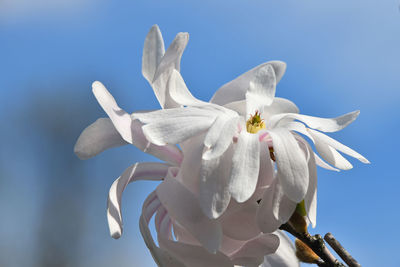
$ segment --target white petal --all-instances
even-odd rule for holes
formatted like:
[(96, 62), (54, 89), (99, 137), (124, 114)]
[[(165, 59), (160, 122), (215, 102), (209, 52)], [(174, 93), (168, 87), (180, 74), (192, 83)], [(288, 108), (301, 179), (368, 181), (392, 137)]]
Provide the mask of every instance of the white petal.
[(220, 157), (210, 160), (202, 160), (201, 176), (200, 183), (200, 204), (203, 211), (209, 218), (216, 219), (225, 211), (231, 198), (228, 185), (230, 176), (230, 171), (232, 163), (232, 149), (230, 149)]
[(300, 263), (296, 256), (294, 247), (289, 237), (282, 231), (278, 231), (274, 233), (279, 236), (280, 240), (280, 245), (275, 253), (270, 255), (266, 255), (264, 259), (264, 263), (259, 267), (300, 267)]
[(271, 184), (274, 178), (274, 169), (272, 161), (270, 157), (270, 153), (268, 143), (264, 141), (260, 143), (260, 165), (258, 182), (257, 187), (258, 188), (267, 186)]
[(178, 144), (184, 141), (189, 138), (199, 134), (206, 130), (210, 127), (213, 122), (214, 118), (194, 117), (190, 117), (174, 118), (168, 118), (161, 122), (148, 124), (142, 128), (145, 135), (148, 140), (153, 143), (157, 145)]
[(123, 227), (122, 217), (121, 210), (121, 204), (122, 194), (128, 184), (134, 181), (139, 180), (162, 180), (166, 176), (169, 165), (160, 163), (136, 163), (125, 170), (123, 174), (119, 178), (115, 180), (110, 189), (109, 194), (107, 206), (107, 215), (110, 233), (112, 237), (117, 239), (121, 236)]
[(167, 84), (168, 90), (172, 99), (176, 102), (182, 105), (190, 106), (201, 105), (207, 105), (208, 103), (201, 101), (197, 99), (191, 94), (184, 81), (181, 75), (178, 71), (174, 69), (172, 72)]
[(155, 195), (155, 191), (148, 196), (143, 205), (142, 212), (139, 223), (141, 233), (146, 245), (151, 253), (155, 261), (158, 266), (169, 267), (187, 267), (178, 260), (172, 255), (163, 249), (158, 247), (155, 243), (153, 239), (148, 225), (151, 218), (156, 210), (156, 209), (148, 207), (154, 201)]
[(316, 164), (314, 154), (309, 144), (304, 141), (304, 142), (307, 146), (308, 152), (309, 150), (310, 157), (308, 161), (309, 183), (307, 193), (304, 199), (305, 206), (308, 218), (311, 223), (313, 228), (315, 228), (316, 224), (317, 208), (317, 175)]
[(258, 227), (256, 219), (256, 213), (258, 208), (258, 204), (256, 200), (250, 200), (239, 204), (234, 201), (231, 202), (226, 211), (220, 218), (221, 223), (224, 235), (230, 238), (237, 240), (243, 240), (245, 241), (253, 238), (260, 234), (260, 230)]
[(359, 111), (354, 111), (341, 116), (334, 118), (322, 118), (292, 113), (280, 114), (274, 116), (270, 118), (271, 127), (277, 127), (281, 120), (290, 119), (295, 119), (303, 122), (311, 128), (319, 130), (325, 132), (335, 132), (340, 130), (344, 128), (356, 119), (359, 115)]
[(280, 182), (285, 193), (291, 200), (297, 203), (302, 201), (306, 193), (308, 186), (308, 169), (305, 156), (291, 132), (286, 129), (280, 128), (279, 128), (268, 131), (273, 141), (273, 145)]
[(231, 145), (233, 136), (234, 136), (238, 129), (239, 117), (235, 116), (236, 117), (231, 117), (222, 114), (218, 116), (208, 131), (204, 141), (204, 145), (209, 149), (204, 152), (203, 157), (204, 160), (211, 160), (220, 156), (225, 152), (227, 148)]
[(271, 116), (276, 114), (285, 113), (299, 113), (299, 110), (297, 106), (291, 101), (287, 99), (278, 97), (274, 97), (272, 104), (268, 106), (264, 106), (263, 111), (263, 117), (267, 122)]
[(257, 184), (259, 173), (260, 157), (259, 153), (260, 149), (259, 137), (258, 134), (253, 134), (242, 131), (239, 137), (232, 160), (232, 170), (229, 185), (229, 189), (233, 198), (240, 203), (244, 202), (250, 198), (254, 192)]
[(104, 86), (104, 85), (97, 81), (92, 84), (93, 92), (96, 98), (100, 105), (107, 114), (113, 123), (115, 127), (125, 141), (132, 144), (132, 135), (131, 126), (132, 120), (129, 114), (120, 108), (113, 97)]
[(166, 145), (160, 146), (150, 143), (146, 138), (143, 132), (142, 125), (138, 120), (133, 120), (131, 125), (133, 136), (132, 144), (144, 152), (152, 155), (164, 161), (171, 163), (175, 165), (179, 165), (183, 159), (183, 155), (177, 146), (168, 144)]
[(212, 267), (233, 267), (233, 263), (231, 262), (229, 258), (220, 252), (216, 252), (215, 254), (210, 253), (202, 247), (194, 245), (186, 244), (174, 241), (159, 237), (159, 242), (162, 247), (167, 250), (172, 255), (184, 263), (186, 267), (205, 267), (203, 266)]
[(99, 118), (94, 123), (90, 125), (82, 132), (77, 141), (75, 145), (74, 150), (75, 154), (81, 159), (88, 159), (95, 156), (100, 153), (107, 149), (124, 145), (128, 144), (121, 136), (115, 128), (113, 124), (109, 118)]
[(244, 243), (242, 247), (237, 251), (230, 256), (233, 260), (235, 264), (249, 266), (249, 265), (253, 266), (257, 266), (263, 262), (265, 256), (274, 253), (278, 248), (280, 241), (278, 236), (274, 234), (260, 234), (260, 235)]
[(336, 168), (344, 170), (348, 170), (352, 168), (353, 167), (350, 162), (346, 160), (343, 156), (332, 147), (324, 142), (324, 139), (321, 139), (321, 137), (313, 132), (309, 131), (315, 142), (315, 147), (322, 158), (323, 158), (329, 163), (336, 167)]
[(142, 72), (143, 76), (147, 79), (149, 83), (152, 83), (156, 70), (165, 52), (164, 43), (162, 35), (158, 25), (153, 25), (146, 37), (143, 50), (142, 63)]
[(273, 102), (275, 94), (276, 86), (276, 78), (274, 70), (271, 65), (266, 65), (254, 71), (254, 76), (249, 82), (249, 86), (245, 96), (247, 105), (247, 114), (252, 114), (256, 111), (261, 111), (262, 108), (269, 105)]
[(336, 168), (335, 168), (328, 164), (324, 161), (315, 153), (314, 154), (315, 160), (317, 165), (323, 168), (330, 170), (339, 172), (340, 170)]
[(162, 58), (157, 68), (152, 81), (151, 85), (158, 100), (162, 108), (174, 108), (180, 105), (173, 101), (168, 92), (167, 83), (173, 70), (176, 69), (178, 72), (180, 69), (180, 63), (183, 52), (188, 42), (189, 37), (187, 33), (179, 33), (169, 47)]
[(210, 219), (204, 215), (198, 201), (195, 196), (175, 179), (166, 177), (168, 178), (157, 187), (157, 195), (163, 205), (167, 210), (169, 215), (177, 221), (199, 241), (206, 249), (212, 253), (215, 253), (220, 247), (222, 236), (222, 230), (220, 224), (216, 221)]
[(364, 157), (352, 149), (344, 145), (330, 137), (324, 134), (314, 130), (311, 129), (307, 130), (312, 133), (313, 136), (317, 136), (320, 141), (348, 155), (358, 159), (359, 160), (364, 163), (369, 164), (370, 162)]
[(256, 217), (258, 226), (261, 231), (265, 233), (271, 233), (277, 230), (280, 226), (288, 221), (293, 213), (296, 207), (297, 203), (290, 200), (285, 194), (279, 182), (279, 178), (276, 178), (272, 184), (266, 189), (262, 198), (259, 208), (258, 208)]
[(259, 70), (267, 65), (271, 65), (273, 67), (276, 77), (276, 83), (278, 83), (282, 77), (285, 71), (286, 67), (286, 63), (279, 61), (271, 61), (262, 64), (252, 69), (241, 75), (235, 79), (227, 83), (220, 88), (219, 88), (210, 101), (210, 102), (215, 104), (224, 105), (230, 102), (237, 101), (245, 99), (245, 95), (251, 80), (254, 80), (254, 76)]

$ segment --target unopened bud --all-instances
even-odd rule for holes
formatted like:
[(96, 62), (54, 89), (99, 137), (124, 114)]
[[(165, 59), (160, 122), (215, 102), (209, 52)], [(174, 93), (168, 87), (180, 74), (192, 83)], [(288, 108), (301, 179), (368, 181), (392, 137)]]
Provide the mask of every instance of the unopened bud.
[(320, 259), (320, 258), (315, 252), (299, 239), (296, 239), (295, 242), (296, 251), (296, 255), (299, 260), (300, 261), (306, 263), (318, 263)]

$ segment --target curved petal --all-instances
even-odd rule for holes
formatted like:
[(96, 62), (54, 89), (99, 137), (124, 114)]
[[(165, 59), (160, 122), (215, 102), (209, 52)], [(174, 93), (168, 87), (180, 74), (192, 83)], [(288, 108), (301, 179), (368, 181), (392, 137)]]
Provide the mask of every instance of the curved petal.
[(270, 254), (275, 253), (279, 246), (280, 241), (278, 236), (274, 234), (260, 234), (260, 235), (250, 240), (245, 242), (241, 248), (230, 256), (234, 263), (238, 265), (249, 266), (257, 266), (263, 262), (264, 256)]
[(244, 202), (250, 198), (255, 191), (259, 175), (260, 161), (260, 146), (258, 134), (253, 134), (242, 131), (239, 136), (232, 160), (232, 169), (229, 184), (229, 190), (233, 198), (240, 203)]
[(282, 187), (279, 183), (279, 178), (276, 178), (273, 182), (265, 191), (256, 215), (257, 221), (258, 226), (261, 231), (265, 233), (271, 233), (277, 230), (282, 224), (287, 222), (290, 218), (294, 211), (296, 207), (297, 203), (290, 200), (285, 194)]
[(304, 141), (305, 145), (306, 145), (310, 155), (310, 157), (308, 161), (309, 179), (309, 184), (306, 196), (305, 196), (304, 200), (307, 216), (312, 225), (314, 229), (316, 225), (317, 207), (317, 176), (316, 163), (313, 151), (312, 150), (308, 143)]
[(104, 86), (101, 82), (95, 81), (92, 85), (93, 90), (92, 91), (100, 105), (110, 118), (116, 129), (119, 132), (123, 139), (129, 143), (133, 142), (133, 138), (131, 128), (132, 120), (129, 114), (120, 108), (113, 97)]
[(252, 114), (256, 111), (260, 111), (263, 107), (269, 105), (273, 102), (275, 94), (276, 88), (276, 78), (274, 70), (271, 65), (268, 64), (256, 70), (253, 77), (249, 82), (249, 86), (245, 95), (246, 99), (247, 111), (247, 115)]
[(296, 139), (289, 130), (282, 128), (278, 128), (269, 131), (269, 134), (272, 138), (278, 172), (278, 177), (284, 191), (288, 198), (297, 203), (301, 202), (304, 198), (308, 187), (308, 169), (306, 159), (304, 153), (299, 146)]
[(188, 42), (189, 38), (188, 33), (178, 33), (177, 35), (165, 53), (160, 62), (156, 70), (153, 80), (151, 84), (158, 100), (162, 108), (172, 108), (180, 106), (174, 101), (173, 101), (168, 92), (167, 83), (173, 70), (180, 71), (180, 63), (183, 52)]
[(278, 83), (282, 77), (286, 69), (286, 64), (281, 61), (269, 61), (258, 66), (252, 69), (241, 75), (235, 79), (227, 83), (218, 89), (210, 101), (212, 103), (223, 105), (234, 101), (245, 100), (245, 95), (249, 85), (249, 82), (253, 80), (255, 75), (259, 69), (263, 68), (267, 65), (271, 65), (274, 70), (276, 78), (276, 83)]
[(177, 70), (173, 70), (167, 84), (168, 90), (172, 99), (176, 102), (181, 105), (191, 106), (202, 105), (209, 105), (209, 103), (196, 99), (190, 92), (185, 83), (181, 75)]
[(324, 118), (314, 117), (306, 115), (292, 113), (288, 113), (278, 114), (270, 118), (271, 128), (280, 126), (278, 125), (282, 120), (284, 121), (287, 119), (295, 119), (300, 121), (306, 124), (311, 128), (319, 130), (325, 132), (335, 132), (340, 130), (344, 128), (355, 120), (359, 116), (359, 111), (354, 111), (341, 116), (334, 118)]
[(237, 126), (239, 121), (239, 117), (235, 116), (236, 117), (230, 117), (226, 115), (222, 114), (217, 117), (207, 133), (204, 141), (204, 145), (209, 149), (203, 153), (202, 160), (211, 160), (221, 156), (228, 148), (232, 143), (232, 139), (237, 131)]
[(232, 163), (232, 149), (230, 149), (224, 154), (218, 158), (210, 160), (202, 160), (200, 187), (200, 204), (203, 211), (209, 218), (216, 219), (225, 211), (230, 201), (231, 197), (228, 186), (230, 176), (230, 171)]
[(258, 208), (258, 204), (256, 200), (249, 200), (245, 202), (240, 204), (239, 204), (232, 201), (226, 212), (221, 216), (219, 220), (221, 223), (224, 235), (235, 240), (248, 240), (253, 238), (260, 234), (260, 230), (258, 227), (256, 219), (256, 213)]
[(157, 68), (161, 60), (165, 53), (164, 42), (161, 32), (158, 25), (153, 25), (150, 30), (146, 37), (143, 50), (142, 63), (142, 73), (143, 75), (149, 83), (152, 83)]
[(208, 218), (203, 213), (196, 197), (175, 179), (167, 177), (164, 182), (157, 187), (157, 195), (161, 202), (168, 212), (169, 215), (177, 221), (199, 241), (206, 249), (212, 253), (215, 253), (220, 247), (222, 236), (222, 230), (220, 224), (216, 221)]
[(153, 239), (148, 225), (152, 216), (155, 212), (157, 210), (149, 206), (153, 202), (156, 197), (155, 190), (146, 199), (143, 205), (142, 212), (139, 223), (140, 231), (144, 240), (146, 245), (151, 253), (153, 258), (158, 266), (167, 267), (187, 267), (172, 255), (163, 249), (158, 247), (155, 243)]
[(166, 176), (168, 169), (170, 165), (159, 163), (137, 163), (127, 168), (124, 172), (119, 178), (115, 180), (110, 189), (109, 194), (107, 206), (107, 217), (109, 226), (110, 234), (113, 238), (117, 239), (121, 236), (123, 228), (122, 216), (121, 211), (121, 204), (122, 194), (128, 184), (134, 181), (139, 180), (162, 180)]
[(321, 142), (323, 142), (328, 145), (352, 157), (356, 158), (360, 161), (367, 164), (371, 163), (367, 160), (367, 159), (357, 152), (350, 148), (344, 145), (332, 138), (324, 134), (314, 130), (310, 129), (307, 130), (311, 132), (313, 136), (318, 138)]
[(280, 231), (274, 232), (279, 236), (280, 240), (280, 245), (277, 250), (274, 254), (266, 255), (264, 258), (264, 263), (259, 267), (300, 267), (300, 263), (296, 256), (294, 247), (290, 239), (284, 232)]
[(324, 142), (319, 136), (310, 131), (309, 132), (314, 139), (315, 147), (316, 149), (323, 159), (324, 159), (329, 163), (336, 167), (336, 168), (344, 170), (348, 170), (352, 168), (353, 167), (351, 163), (347, 160), (338, 152), (332, 147)]
[(82, 132), (77, 141), (74, 147), (74, 153), (82, 160), (91, 158), (104, 151), (107, 149), (124, 145), (128, 144), (121, 136), (115, 128), (113, 124), (109, 118), (98, 118), (94, 123), (90, 125)]

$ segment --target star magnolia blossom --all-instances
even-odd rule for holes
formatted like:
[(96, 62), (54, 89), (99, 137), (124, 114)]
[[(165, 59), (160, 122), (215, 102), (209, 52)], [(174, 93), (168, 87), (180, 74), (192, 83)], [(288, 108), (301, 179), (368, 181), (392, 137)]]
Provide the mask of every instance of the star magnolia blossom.
[[(135, 113), (131, 117), (144, 123), (143, 132), (148, 140), (156, 145), (179, 144), (184, 148), (192, 146), (195, 141), (197, 149), (203, 156), (197, 159), (202, 161), (201, 169), (197, 173), (190, 170), (193, 176), (198, 176), (199, 183), (186, 184), (193, 192), (198, 193), (204, 213), (211, 218), (219, 218), (231, 202), (231, 197), (238, 203), (244, 203), (252, 197), (260, 181), (260, 159), (266, 157), (263, 176), (269, 181), (259, 212), (259, 227), (265, 232), (270, 232), (289, 219), (297, 204), (304, 201), (305, 209), (309, 220), (315, 227), (316, 219), (316, 201), (317, 183), (315, 163), (332, 170), (353, 168), (352, 166), (337, 150), (356, 158), (367, 164), (368, 160), (353, 150), (322, 133), (339, 131), (355, 120), (360, 111), (355, 111), (336, 118), (321, 118), (298, 114), (298, 108), (291, 101), (275, 97), (276, 85), (283, 76), (286, 66), (284, 62), (274, 61), (265, 63), (251, 70), (220, 88), (209, 102), (200, 101), (191, 95), (178, 71), (173, 70), (163, 92), (164, 97), (178, 107), (145, 113)], [(320, 159), (310, 148), (307, 142), (294, 131), (309, 137), (315, 145), (318, 152), (332, 167)], [(262, 143), (267, 143), (276, 159), (277, 172), (275, 176), (269, 155), (269, 149), (264, 149)], [(221, 171), (220, 165), (229, 166)], [(275, 218), (275, 224), (268, 218)], [(182, 164), (183, 170), (186, 164)]]
[[(157, 145), (149, 142), (143, 134), (142, 125), (138, 120), (132, 120), (129, 114), (119, 108), (115, 100), (100, 82), (94, 82), (93, 93), (109, 117), (99, 119), (83, 131), (74, 148), (75, 153), (82, 159), (88, 159), (109, 148), (124, 145), (130, 143), (147, 153), (155, 156), (167, 163), (137, 163), (129, 167), (111, 186), (108, 201), (107, 216), (111, 237), (120, 238), (123, 227), (121, 209), (122, 194), (128, 184), (137, 180), (155, 180), (162, 181), (155, 191), (151, 193), (144, 203), (140, 223), (141, 233), (158, 266), (178, 266), (193, 267), (200, 266), (231, 267), (240, 265), (253, 266), (299, 266), (293, 247), (286, 235), (279, 231), (269, 234), (261, 233), (255, 222), (256, 210), (254, 205), (265, 189), (261, 186), (252, 197), (252, 206), (236, 205), (232, 203), (223, 216), (217, 220), (205, 216), (201, 209), (197, 195), (192, 192), (187, 181), (194, 181), (198, 177), (184, 176), (181, 168), (185, 165), (187, 169), (194, 166), (199, 170), (201, 161), (194, 161), (193, 155), (202, 154), (197, 152), (196, 140), (182, 144), (184, 153), (175, 145)], [(168, 94), (167, 82), (179, 67), (179, 62), (189, 36), (185, 33), (179, 33), (165, 53), (162, 37), (158, 27), (154, 25), (146, 38), (143, 57), (143, 74), (153, 88), (162, 107), (166, 108), (180, 106)], [(159, 248), (155, 244), (148, 226), (151, 218), (154, 214)], [(229, 223), (233, 217), (242, 216), (245, 212), (248, 216), (244, 219), (248, 221), (247, 227)], [(219, 164), (213, 168), (221, 173), (225, 164)]]

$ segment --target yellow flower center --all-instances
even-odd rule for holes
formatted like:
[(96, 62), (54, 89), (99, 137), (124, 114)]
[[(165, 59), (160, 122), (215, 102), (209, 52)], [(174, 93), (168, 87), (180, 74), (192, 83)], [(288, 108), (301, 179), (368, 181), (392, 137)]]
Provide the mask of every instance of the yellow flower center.
[(246, 125), (247, 132), (255, 134), (256, 133), (260, 130), (266, 128), (265, 123), (263, 119), (262, 120), (260, 114), (257, 110), (254, 115), (253, 115), (247, 120)]

